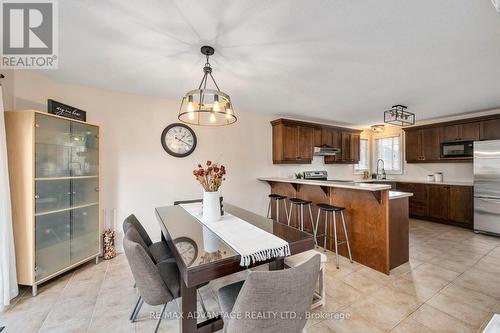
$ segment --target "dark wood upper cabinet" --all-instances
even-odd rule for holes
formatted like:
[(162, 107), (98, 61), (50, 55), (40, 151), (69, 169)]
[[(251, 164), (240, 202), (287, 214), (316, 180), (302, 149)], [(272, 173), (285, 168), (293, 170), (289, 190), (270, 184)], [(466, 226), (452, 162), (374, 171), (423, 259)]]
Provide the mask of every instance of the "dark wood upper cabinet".
[(341, 149), (341, 153), (336, 156), (324, 156), (325, 163), (356, 163), (359, 161), (360, 149), (359, 145), (360, 141), (359, 137), (361, 131), (357, 130), (311, 123), (285, 119), (278, 119), (271, 122), (273, 130), (273, 164), (280, 164), (286, 163), (295, 164), (311, 163), (313, 156), (313, 150), (314, 146), (327, 145), (332, 147)]
[(407, 162), (417, 162), (421, 160), (422, 155), (420, 137), (421, 139), (421, 135), (420, 130), (406, 130), (405, 133), (405, 146), (406, 158)]
[(485, 120), (481, 121), (480, 128), (480, 140), (493, 140), (500, 139), (500, 118), (496, 118), (498, 119), (493, 119)]
[(472, 157), (456, 158), (440, 158), (441, 143), (447, 142), (464, 141), (491, 140), (500, 139), (500, 114), (452, 121), (412, 127), (404, 128), (405, 133), (406, 161), (410, 163), (441, 162), (472, 162)]
[(314, 140), (314, 128), (291, 123), (282, 122), (273, 126), (273, 163), (277, 164), (282, 163), (295, 163), (299, 164), (304, 163), (309, 163), (312, 161)]
[(440, 142), (467, 141), (474, 141), (479, 140), (480, 136), (480, 122), (471, 122), (473, 123), (468, 123), (452, 125), (445, 126), (441, 127)]
[(405, 135), (406, 158), (407, 162), (425, 162), (440, 161), (440, 144), (439, 140), (440, 134), (439, 128), (428, 128), (424, 129), (406, 130)]
[(421, 129), (421, 137), (422, 161), (440, 161), (440, 147), (439, 132), (439, 128), (429, 128), (427, 129)]

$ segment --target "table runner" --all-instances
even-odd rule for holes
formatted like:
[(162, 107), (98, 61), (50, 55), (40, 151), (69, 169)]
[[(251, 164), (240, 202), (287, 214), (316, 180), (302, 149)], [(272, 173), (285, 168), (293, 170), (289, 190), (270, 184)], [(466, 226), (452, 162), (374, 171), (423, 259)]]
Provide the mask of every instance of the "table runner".
[(289, 244), (282, 239), (243, 220), (226, 212), (224, 214), (219, 221), (213, 222), (203, 221), (202, 214), (202, 203), (180, 204), (180, 206), (213, 232), (236, 251), (241, 257), (240, 266), (249, 266), (250, 264), (274, 258), (289, 256), (290, 252)]

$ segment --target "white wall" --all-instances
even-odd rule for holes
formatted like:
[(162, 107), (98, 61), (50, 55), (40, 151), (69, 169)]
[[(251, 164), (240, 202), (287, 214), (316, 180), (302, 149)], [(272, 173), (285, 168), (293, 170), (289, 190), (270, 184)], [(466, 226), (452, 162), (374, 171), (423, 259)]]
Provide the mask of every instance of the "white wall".
[(297, 171), (327, 169), (331, 177), (348, 179), (353, 178), (352, 165), (324, 165), (322, 158), (315, 158), (312, 165), (297, 165), (289, 166), (272, 164), (272, 134), (270, 121), (277, 117), (235, 109), (239, 118), (237, 123), (231, 126), (217, 128), (193, 127), (198, 138), (198, 146), (193, 154), (185, 158), (173, 158), (164, 151), (160, 143), (160, 135), (165, 126), (176, 121), (180, 99), (173, 101), (157, 98), (120, 93), (82, 86), (59, 83), (28, 71), (15, 71), (13, 109), (17, 110), (30, 108), (45, 111), (48, 97), (87, 111), (88, 122), (101, 125), (102, 204), (108, 213), (116, 208), (118, 224), (115, 228), (121, 232), (121, 220), (130, 213), (135, 213), (155, 239), (159, 239), (159, 230), (154, 213), (154, 207), (172, 204), (173, 200), (199, 198), (202, 194), (202, 189), (191, 174), (197, 163), (212, 159), (225, 164), (228, 170), (227, 179), (222, 188), (224, 200), (264, 215), (267, 209), (268, 184), (255, 180), (260, 176), (290, 176)]

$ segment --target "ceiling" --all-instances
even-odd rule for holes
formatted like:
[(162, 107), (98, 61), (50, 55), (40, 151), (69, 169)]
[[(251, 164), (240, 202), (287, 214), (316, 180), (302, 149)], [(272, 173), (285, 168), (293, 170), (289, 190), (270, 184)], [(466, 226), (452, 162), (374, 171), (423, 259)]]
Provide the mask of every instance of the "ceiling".
[(215, 77), (222, 90), (231, 95), (236, 112), (259, 112), (310, 120), (335, 122), (361, 126), (383, 121), (383, 111), (394, 104), (406, 104), (419, 120), (500, 107), (500, 15), (489, 0), (369, 0), (359, 1), (337, 0), (210, 1), (96, 0), (59, 0), (60, 31), (59, 70), (43, 72), (47, 76), (64, 81), (120, 91), (179, 100), (186, 91), (196, 88), (201, 78), (204, 61), (199, 49), (202, 44), (215, 46), (216, 52), (211, 59)]

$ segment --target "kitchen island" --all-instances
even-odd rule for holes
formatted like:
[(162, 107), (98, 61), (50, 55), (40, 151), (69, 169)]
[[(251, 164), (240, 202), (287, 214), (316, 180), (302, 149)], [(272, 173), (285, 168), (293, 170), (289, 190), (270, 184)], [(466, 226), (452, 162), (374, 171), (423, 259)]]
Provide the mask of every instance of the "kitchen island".
[[(349, 182), (310, 180), (275, 177), (262, 177), (258, 180), (267, 182), (270, 186), (270, 193), (280, 194), (289, 198), (298, 198), (312, 201), (313, 216), (315, 223), (318, 210), (316, 204), (325, 203), (346, 208), (344, 211), (353, 260), (389, 275), (390, 270), (408, 261), (408, 225), (409, 221), (408, 210), (408, 198), (413, 194), (404, 192), (390, 191), (391, 186), (384, 184), (372, 184)], [(309, 220), (309, 212), (304, 209), (304, 228), (312, 234), (312, 226)], [(280, 205), (280, 223), (287, 223), (284, 207)], [(347, 247), (340, 245), (339, 254), (347, 257)], [(334, 248), (333, 239), (328, 239), (327, 247), (330, 251)], [(324, 227), (322, 218), (318, 228), (318, 234), (322, 234)], [(329, 235), (333, 235), (333, 225), (329, 222), (328, 229)], [(276, 206), (272, 205), (272, 217), (276, 219)], [(343, 240), (341, 229), (337, 231), (339, 241)], [(318, 244), (322, 244), (323, 237), (318, 237)], [(294, 210), (291, 223), (296, 222)]]

